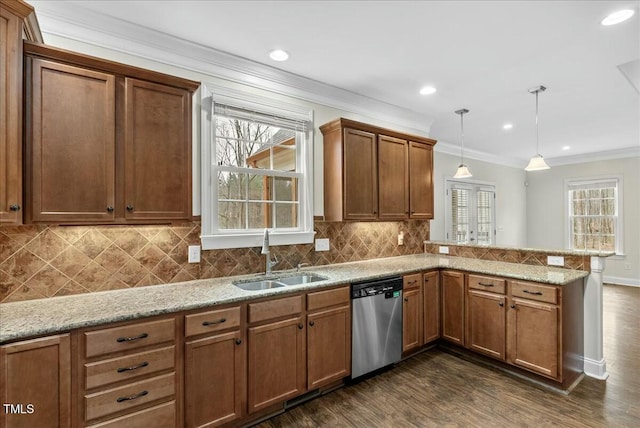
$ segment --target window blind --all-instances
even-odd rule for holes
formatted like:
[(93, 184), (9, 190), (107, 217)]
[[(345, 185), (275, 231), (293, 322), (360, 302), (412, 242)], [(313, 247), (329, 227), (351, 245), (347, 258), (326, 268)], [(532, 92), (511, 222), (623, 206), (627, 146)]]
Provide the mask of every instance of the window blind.
[(301, 132), (307, 132), (310, 128), (310, 122), (305, 120), (274, 115), (264, 112), (260, 112), (245, 108), (213, 102), (213, 111), (215, 115), (235, 119), (239, 119), (291, 130)]

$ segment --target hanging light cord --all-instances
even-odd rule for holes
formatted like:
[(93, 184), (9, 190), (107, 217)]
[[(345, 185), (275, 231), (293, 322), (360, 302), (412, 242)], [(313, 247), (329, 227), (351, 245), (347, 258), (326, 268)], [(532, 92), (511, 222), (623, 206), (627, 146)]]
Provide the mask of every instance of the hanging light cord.
[(464, 146), (464, 134), (463, 121), (463, 117), (464, 113), (460, 113), (461, 123), (461, 164), (463, 164)]
[(538, 115), (538, 97), (539, 91), (538, 89), (535, 93), (536, 97), (536, 155), (539, 155), (539, 134)]

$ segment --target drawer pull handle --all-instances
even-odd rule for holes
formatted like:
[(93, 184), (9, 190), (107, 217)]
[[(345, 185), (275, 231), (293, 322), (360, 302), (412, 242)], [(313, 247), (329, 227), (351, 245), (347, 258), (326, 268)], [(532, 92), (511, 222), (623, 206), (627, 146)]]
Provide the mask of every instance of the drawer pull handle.
[(148, 366), (150, 364), (149, 363), (145, 361), (137, 365), (126, 367), (118, 368), (117, 371), (119, 373), (128, 372), (126, 371), (131, 371)]
[(417, 280), (411, 280), (413, 281), (409, 281), (408, 284), (408, 285), (412, 285), (417, 283)]
[(491, 283), (486, 283), (480, 282), (478, 284), (482, 286), (492, 287), (495, 285)]
[(143, 333), (139, 335), (132, 337), (119, 337), (117, 340), (118, 343), (128, 342), (146, 338), (149, 336), (147, 333)]
[(526, 293), (534, 295), (543, 295), (543, 293), (541, 292), (534, 292), (527, 290), (523, 290), (524, 293)]
[(142, 391), (136, 394), (126, 397), (120, 397), (115, 400), (119, 403), (126, 401), (134, 400), (141, 397), (148, 395), (149, 392), (145, 390)]
[(226, 318), (222, 318), (216, 321), (205, 321), (201, 324), (204, 326), (214, 325), (219, 324), (226, 322)]

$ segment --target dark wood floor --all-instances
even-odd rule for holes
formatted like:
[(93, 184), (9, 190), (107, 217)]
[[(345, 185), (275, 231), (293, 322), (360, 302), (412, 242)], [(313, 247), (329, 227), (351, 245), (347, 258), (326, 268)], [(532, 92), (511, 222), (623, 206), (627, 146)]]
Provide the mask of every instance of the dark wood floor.
[(473, 363), (438, 349), (432, 349), (401, 363), (393, 369), (358, 384), (345, 387), (292, 409), (259, 425), (260, 428), (293, 427), (553, 427), (640, 427), (640, 288), (607, 285), (604, 289), (604, 351), (610, 376), (607, 382), (586, 378), (567, 396), (548, 391), (494, 369)]

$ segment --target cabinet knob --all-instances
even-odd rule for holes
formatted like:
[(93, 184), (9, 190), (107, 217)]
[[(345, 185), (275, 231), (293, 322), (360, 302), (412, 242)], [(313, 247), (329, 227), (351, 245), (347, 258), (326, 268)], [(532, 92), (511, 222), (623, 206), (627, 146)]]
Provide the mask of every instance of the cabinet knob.
[(132, 211), (134, 210), (134, 206), (130, 204), (126, 206), (127, 211)]
[(504, 306), (504, 303), (503, 302), (499, 302), (499, 306), (502, 307)]
[(301, 322), (299, 325), (298, 323), (298, 328), (301, 329), (303, 329), (304, 326)]
[(14, 211), (19, 211), (21, 207), (19, 206), (21, 205), (15, 204), (11, 204), (9, 208), (10, 210), (16, 212)]
[(109, 206), (105, 209), (108, 210), (106, 211), (110, 213), (114, 211), (114, 207), (113, 206)]
[(406, 296), (404, 299), (405, 302), (408, 302), (409, 300)]
[(309, 321), (309, 325), (312, 326), (314, 326), (315, 322), (313, 321)]
[(516, 307), (516, 305), (515, 304), (511, 304), (510, 307), (510, 308), (515, 309)]
[(238, 338), (238, 339), (235, 340), (236, 345), (240, 345), (242, 342), (242, 340)]

